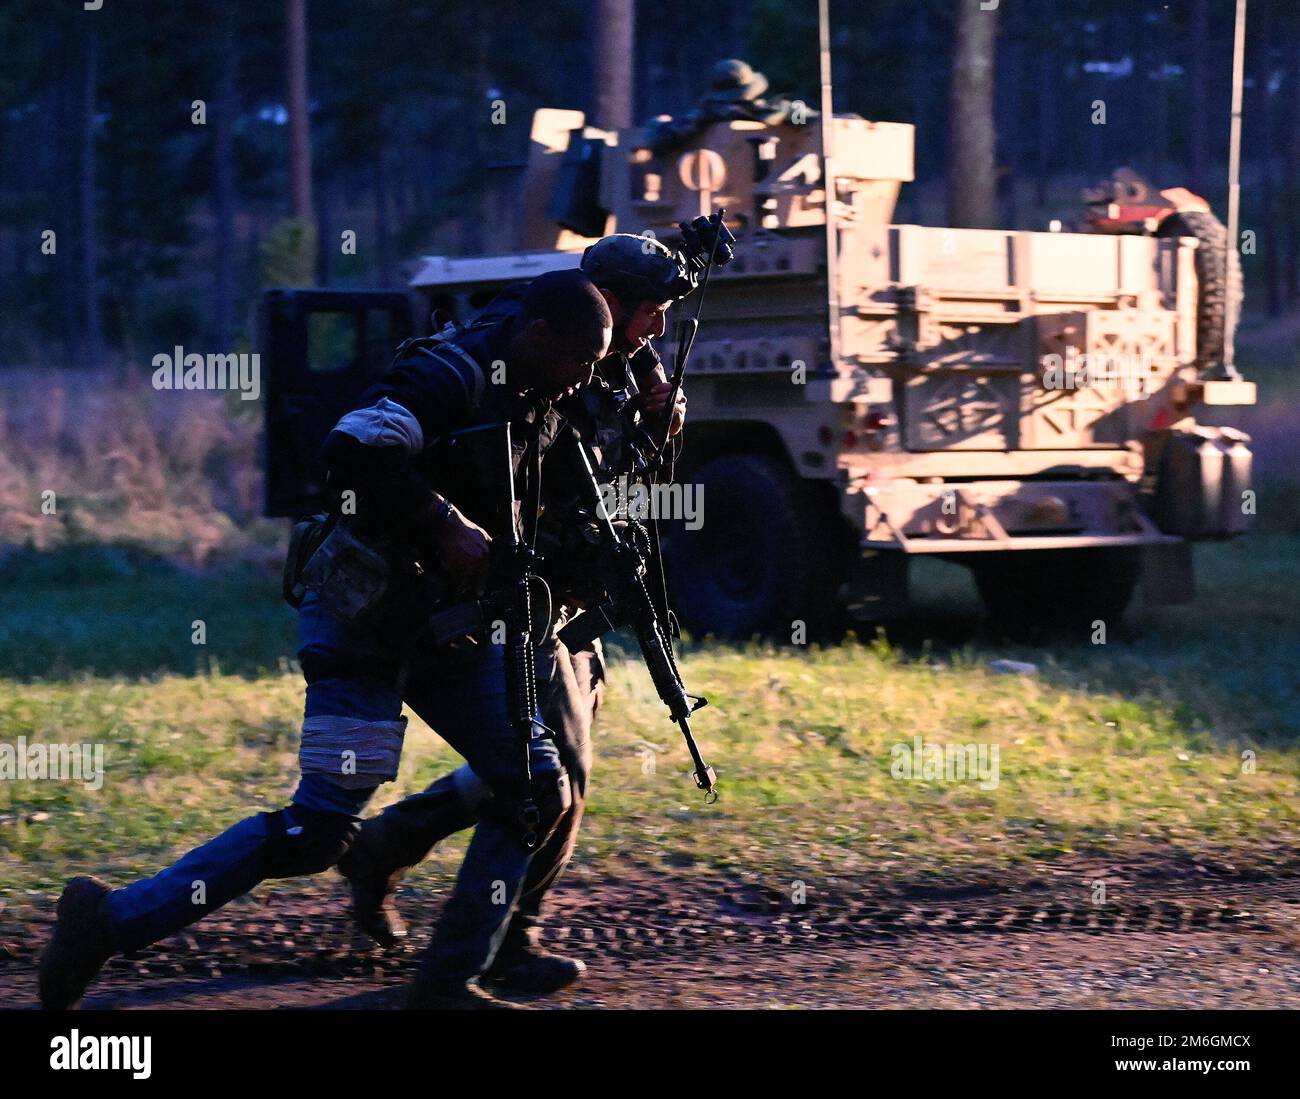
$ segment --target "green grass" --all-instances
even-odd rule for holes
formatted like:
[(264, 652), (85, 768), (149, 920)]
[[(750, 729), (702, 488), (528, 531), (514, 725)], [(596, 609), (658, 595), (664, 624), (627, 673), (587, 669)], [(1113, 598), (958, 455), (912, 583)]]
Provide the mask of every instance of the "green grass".
[[(278, 595), (278, 577), (246, 563), (198, 574), (128, 549), (98, 546), (52, 554), (17, 551), (0, 564), (0, 672), (17, 679), (98, 676), (150, 676), (163, 672), (205, 674), (216, 670), (248, 676), (284, 669), (296, 650), (296, 619)], [(202, 622), (204, 644), (195, 644), (196, 622)]]
[[(711, 698), (694, 725), (721, 778), (721, 800), (706, 807), (690, 782), (687, 755), (638, 663), (615, 657), (597, 738), (597, 764), (578, 862), (595, 871), (631, 864), (715, 872), (758, 871), (776, 881), (844, 876), (952, 882), (1048, 872), (1064, 858), (1160, 855), (1268, 868), (1292, 858), (1300, 793), (1300, 685), (1293, 665), (1300, 643), (1300, 538), (1272, 536), (1198, 549), (1202, 597), (1192, 607), (1136, 612), (1105, 646), (1063, 641), (1037, 650), (997, 644), (976, 633), (955, 643), (924, 639), (788, 651), (762, 647), (694, 647), (681, 660), (687, 686)], [(144, 565), (80, 571), (26, 562), (23, 579), (0, 595), (0, 740), (103, 743), (108, 773), (98, 792), (68, 781), (0, 781), (0, 892), (47, 893), (73, 871), (97, 872), (119, 881), (147, 872), (254, 810), (282, 805), (294, 785), (303, 684), (291, 665), (295, 619), (276, 599), (274, 577), (252, 573), (186, 574)], [(907, 782), (891, 777), (891, 748), (918, 735), (930, 743), (998, 745), (1001, 781), (990, 791), (969, 782)], [(414, 719), (398, 782), (382, 788), (376, 808), (424, 785), (458, 762), (431, 731)], [(918, 571), (921, 602), (974, 607), (964, 576)], [(463, 849), (463, 837), (435, 853), (418, 880), (445, 882)], [(995, 675), (987, 664), (1000, 656), (1036, 662), (1035, 677)], [(195, 618), (207, 622), (207, 646), (190, 643)], [(1245, 751), (1255, 752), (1255, 771), (1242, 768)]]

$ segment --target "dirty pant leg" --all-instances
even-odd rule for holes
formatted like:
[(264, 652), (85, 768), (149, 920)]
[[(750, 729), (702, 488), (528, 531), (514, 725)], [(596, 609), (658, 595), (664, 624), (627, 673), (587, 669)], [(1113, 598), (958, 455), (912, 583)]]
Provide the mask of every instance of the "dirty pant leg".
[[(431, 939), (418, 979), (427, 982), (457, 984), (481, 974), (495, 957), (527, 873), (531, 853), (522, 842), (516, 809), (528, 795), (523, 766), (524, 745), (509, 721), (502, 646), (488, 645), (467, 652), (441, 651), (428, 668), (408, 680), (406, 703), (463, 757), (490, 792), (449, 899)], [(543, 813), (542, 832), (545, 836), (564, 815), (555, 808), (554, 790), (563, 784), (564, 774), (556, 747), (549, 739), (533, 738), (528, 747), (535, 796)]]
[(467, 766), (442, 777), (425, 789), (389, 806), (379, 814), (364, 821), (357, 839), (358, 850), (364, 852), (367, 862), (376, 872), (386, 875), (417, 865), (425, 858), (436, 844), (451, 835), (473, 826), (477, 822), (476, 803), (484, 786)]
[[(548, 842), (534, 854), (525, 894), (551, 884), (568, 862), (574, 849), (592, 757), (590, 730), (602, 696), (604, 671), (599, 646), (572, 654), (553, 637), (537, 651), (537, 675), (542, 721), (557, 734), (556, 745), (568, 775), (574, 806)], [(403, 799), (364, 822), (357, 841), (374, 870), (385, 875), (419, 864), (442, 839), (474, 825), (488, 788), (467, 764), (442, 777), (422, 791)]]
[(516, 919), (522, 918), (521, 931), (539, 923), (544, 899), (568, 865), (576, 846), (585, 803), (582, 799), (575, 798), (572, 808), (547, 842), (534, 855), (518, 901)]
[(421, 963), (417, 979), (422, 984), (453, 986), (478, 977), (489, 967), (501, 947), (529, 864), (529, 854), (521, 844), (517, 831), (494, 819), (486, 818), (477, 824), (452, 894), (444, 908)]
[[(138, 950), (172, 934), (245, 893), (267, 878), (319, 872), (340, 856), (356, 827), (355, 821), (377, 787), (344, 788), (324, 774), (303, 775), (289, 807), (276, 813), (258, 813), (246, 818), (151, 877), (111, 892), (105, 903), (115, 945), (120, 951)], [(400, 714), (401, 701), (394, 688), (367, 681), (326, 680), (308, 686), (306, 716), (347, 714), (368, 720), (391, 720)]]

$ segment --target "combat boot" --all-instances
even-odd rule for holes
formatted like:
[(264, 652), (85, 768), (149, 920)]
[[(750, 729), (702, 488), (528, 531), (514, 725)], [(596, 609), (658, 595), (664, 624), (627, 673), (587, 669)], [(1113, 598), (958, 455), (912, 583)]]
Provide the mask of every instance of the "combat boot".
[(577, 983), (586, 973), (586, 964), (579, 959), (567, 957), (544, 950), (540, 943), (540, 928), (536, 918), (518, 911), (509, 925), (502, 945), (484, 979), (493, 990), (513, 995), (547, 995)]
[(395, 904), (395, 892), (403, 873), (404, 867), (385, 873), (373, 860), (360, 842), (354, 842), (336, 866), (338, 870), (348, 883), (352, 896), (351, 915), (356, 925), (383, 948), (391, 948), (408, 935), (408, 929)]
[(440, 780), (421, 793), (405, 798), (365, 822), (336, 867), (352, 889), (352, 917), (356, 925), (380, 945), (389, 949), (408, 935), (407, 927), (396, 907), (394, 894), (405, 870), (419, 863), (439, 840), (473, 825), (476, 818), (459, 787), (477, 779), (460, 779), (457, 772)]
[(105, 883), (91, 876), (76, 876), (67, 883), (57, 903), (55, 930), (40, 959), (38, 974), (39, 995), (42, 1006), (48, 1010), (67, 1010), (81, 999), (87, 986), (105, 963), (116, 951), (109, 922), (103, 912), (103, 902), (111, 891)]
[(454, 984), (432, 984), (418, 978), (409, 991), (403, 1007), (407, 1010), (532, 1010), (525, 1005), (512, 1003), (492, 995), (473, 980)]

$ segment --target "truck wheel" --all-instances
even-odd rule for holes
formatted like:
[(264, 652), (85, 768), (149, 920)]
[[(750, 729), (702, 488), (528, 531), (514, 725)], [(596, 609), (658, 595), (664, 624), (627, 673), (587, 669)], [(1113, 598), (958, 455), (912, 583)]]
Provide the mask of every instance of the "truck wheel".
[[(1194, 260), (1199, 292), (1197, 307), (1197, 368), (1203, 370), (1222, 361), (1224, 349), (1223, 319), (1229, 302), (1233, 302), (1234, 316), (1238, 316), (1243, 292), (1241, 265), (1237, 249), (1228, 247), (1226, 228), (1213, 213), (1186, 211), (1170, 215), (1158, 226), (1157, 235), (1161, 237), (1191, 236), (1199, 241)], [(1229, 265), (1225, 276), (1225, 254)]]
[(1033, 638), (1052, 632), (1088, 629), (1099, 619), (1110, 626), (1119, 621), (1132, 598), (1140, 572), (1140, 551), (1135, 547), (1103, 547), (1054, 551), (1026, 551), (986, 554), (972, 564), (975, 580), (991, 622), (1014, 637)]
[(697, 635), (710, 634), (743, 640), (759, 633), (790, 637), (796, 621), (806, 622), (809, 638), (826, 630), (834, 621), (840, 574), (841, 531), (807, 490), (779, 461), (756, 455), (726, 455), (705, 463), (687, 482), (702, 486), (702, 520), (697, 530), (688, 530), (680, 520), (670, 524), (665, 554), (672, 604), (683, 625)]

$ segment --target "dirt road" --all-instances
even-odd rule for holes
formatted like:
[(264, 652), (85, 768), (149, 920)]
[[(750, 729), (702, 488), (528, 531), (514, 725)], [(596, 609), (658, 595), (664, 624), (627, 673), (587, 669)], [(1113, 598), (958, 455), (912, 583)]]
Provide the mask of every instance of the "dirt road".
[[(810, 889), (803, 905), (757, 880), (665, 878), (647, 875), (569, 882), (558, 888), (548, 940), (587, 961), (589, 976), (580, 987), (544, 1002), (558, 1007), (725, 1008), (1158, 1008), (1300, 1008), (1300, 877), (1259, 880), (1160, 874), (1111, 867), (1105, 903), (1097, 903), (1074, 876), (1020, 890), (949, 889), (932, 896), (875, 882), (869, 889), (840, 882)], [(87, 1008), (359, 1008), (396, 1006), (426, 932), (418, 927), (407, 950), (386, 953), (371, 948), (349, 927), (342, 885), (329, 881), (311, 892), (256, 896), (237, 903), (136, 958), (116, 958), (92, 987)], [(44, 905), (0, 911), (0, 1001), (7, 1007), (35, 1007), (33, 960), (49, 928)], [(409, 888), (400, 901), (408, 915), (435, 910), (441, 898)]]

